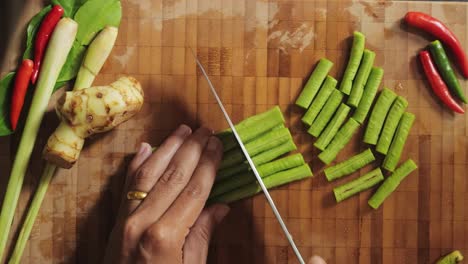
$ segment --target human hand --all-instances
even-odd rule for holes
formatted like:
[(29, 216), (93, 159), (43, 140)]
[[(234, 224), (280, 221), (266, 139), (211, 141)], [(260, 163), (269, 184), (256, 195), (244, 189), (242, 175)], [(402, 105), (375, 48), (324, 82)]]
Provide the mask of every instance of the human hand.
[(321, 257), (317, 256), (313, 256), (309, 261), (308, 264), (326, 264), (326, 263)]
[(224, 217), (230, 209), (226, 205), (216, 204), (204, 209), (205, 203), (208, 197), (216, 175), (216, 171), (222, 157), (222, 144), (207, 128), (200, 128), (193, 133), (189, 127), (182, 125), (152, 154), (150, 145), (143, 143), (129, 166), (125, 191), (140, 191), (148, 193), (144, 200), (124, 200), (120, 209), (117, 222), (112, 232), (105, 255), (105, 263), (206, 263), (209, 242), (213, 229)]

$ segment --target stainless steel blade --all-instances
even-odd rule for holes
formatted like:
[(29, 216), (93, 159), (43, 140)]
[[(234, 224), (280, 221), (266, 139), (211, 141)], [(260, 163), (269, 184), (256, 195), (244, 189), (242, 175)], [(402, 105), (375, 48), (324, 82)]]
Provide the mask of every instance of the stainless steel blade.
[(268, 191), (251, 158), (237, 132), (236, 129), (223, 105), (221, 100), (218, 95), (215, 88), (212, 83), (202, 64), (201, 64), (192, 48), (190, 48), (191, 52), (194, 57), (199, 68), (207, 81), (213, 95), (222, 111), (224, 116), (230, 127), (237, 141), (251, 168), (271, 208), (282, 229), (290, 244), (297, 258), (301, 264), (305, 264), (305, 263), (294, 241), (275, 204)]

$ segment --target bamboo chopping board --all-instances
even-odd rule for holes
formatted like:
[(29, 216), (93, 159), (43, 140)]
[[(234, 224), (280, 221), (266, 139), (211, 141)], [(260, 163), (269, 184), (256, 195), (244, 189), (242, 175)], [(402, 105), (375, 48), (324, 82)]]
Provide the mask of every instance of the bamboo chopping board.
[[(280, 104), (300, 150), (312, 166), (316, 177), (273, 190), (272, 195), (304, 256), (321, 255), (330, 263), (432, 263), (442, 254), (457, 248), (468, 256), (468, 181), (466, 177), (468, 136), (466, 116), (452, 114), (439, 104), (424, 80), (414, 55), (428, 43), (429, 37), (409, 30), (399, 22), (408, 10), (418, 10), (432, 14), (448, 24), (468, 50), (468, 3), (311, 0), (296, 1), (266, 0), (122, 0), (123, 16), (117, 44), (95, 84), (108, 84), (122, 74), (134, 75), (142, 84), (146, 94), (146, 101), (142, 111), (133, 119), (109, 133), (94, 138), (88, 142), (77, 164), (70, 170), (61, 170), (55, 177), (43, 204), (23, 258), (24, 263), (93, 263), (101, 259), (120, 199), (127, 158), (143, 140), (157, 146), (180, 122), (193, 126), (206, 125), (214, 129), (221, 129), (227, 126), (203, 78), (197, 75), (196, 65), (187, 47), (194, 47), (206, 67), (234, 121), (238, 120)], [(407, 178), (379, 210), (374, 211), (367, 206), (369, 191), (336, 205), (331, 188), (371, 169), (365, 169), (343, 181), (328, 183), (321, 172), (323, 167), (316, 158), (317, 152), (312, 146), (313, 141), (300, 121), (303, 111), (291, 105), (317, 60), (325, 56), (336, 63), (330, 74), (340, 79), (345, 66), (353, 30), (361, 30), (367, 37), (367, 47), (377, 52), (376, 64), (385, 70), (384, 85), (406, 97), (410, 103), (409, 110), (416, 114), (417, 120), (406, 145), (403, 159), (411, 157), (418, 163), (419, 169)], [(210, 250), (210, 263), (298, 263), (262, 195), (233, 204), (231, 213), (218, 229)], [(39, 153), (47, 137), (58, 122), (53, 113), (46, 116), (35, 156), (21, 196), (14, 226), (18, 224), (38, 180), (40, 165)], [(17, 137), (0, 138), (0, 198), (3, 195)], [(8, 53), (1, 63), (3, 72), (14, 69), (24, 29), (12, 33)], [(337, 158), (341, 160), (362, 150), (362, 130)], [(21, 29), (31, 16), (39, 10), (41, 0), (28, 1), (18, 23)]]

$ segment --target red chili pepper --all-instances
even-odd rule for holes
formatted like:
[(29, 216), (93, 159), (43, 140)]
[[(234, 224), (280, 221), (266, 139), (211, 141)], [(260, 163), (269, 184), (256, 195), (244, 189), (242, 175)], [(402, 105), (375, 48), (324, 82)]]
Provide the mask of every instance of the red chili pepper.
[(49, 12), (44, 19), (41, 24), (36, 36), (34, 50), (34, 68), (32, 78), (31, 80), (34, 85), (36, 82), (40, 68), (45, 49), (52, 33), (56, 25), (62, 16), (64, 12), (63, 8), (59, 5), (55, 5)]
[(448, 46), (452, 51), (455, 56), (455, 59), (460, 68), (462, 73), (465, 78), (468, 78), (468, 60), (464, 51), (463, 47), (455, 35), (442, 22), (435, 18), (427, 14), (419, 12), (408, 12), (405, 17), (405, 21), (410, 25), (423, 30), (431, 34)]
[(33, 61), (28, 59), (22, 61), (22, 63), (17, 72), (15, 78), (11, 104), (10, 115), (10, 120), (12, 129), (15, 130), (17, 126), (18, 120), (23, 106), (26, 93), (33, 70)]
[(431, 87), (434, 92), (443, 102), (447, 106), (452, 110), (458, 113), (464, 113), (464, 109), (459, 105), (451, 95), (447, 86), (444, 82), (437, 70), (433, 61), (428, 51), (424, 50), (419, 53), (420, 60), (422, 64), (425, 74)]

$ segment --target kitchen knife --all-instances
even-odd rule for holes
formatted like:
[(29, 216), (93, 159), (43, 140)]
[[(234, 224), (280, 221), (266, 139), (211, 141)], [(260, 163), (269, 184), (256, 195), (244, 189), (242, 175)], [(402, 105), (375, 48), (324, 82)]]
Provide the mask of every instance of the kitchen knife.
[(193, 55), (200, 70), (208, 83), (209, 87), (217, 102), (237, 141), (254, 174), (272, 210), (291, 246), (297, 258), (301, 264), (305, 264), (305, 263), (292, 237), (277, 208), (268, 190), (264, 184), (262, 179), (257, 170), (257, 169), (238, 134), (235, 127), (230, 118), (221, 100), (218, 95), (216, 90), (211, 81), (203, 66), (197, 57), (194, 51), (190, 48)]

